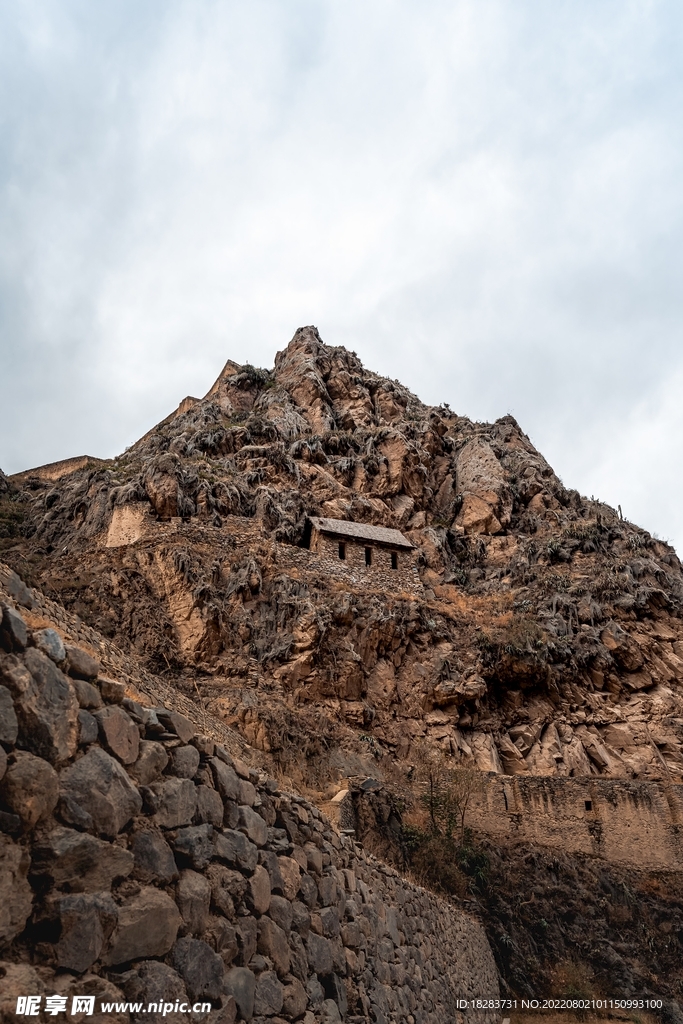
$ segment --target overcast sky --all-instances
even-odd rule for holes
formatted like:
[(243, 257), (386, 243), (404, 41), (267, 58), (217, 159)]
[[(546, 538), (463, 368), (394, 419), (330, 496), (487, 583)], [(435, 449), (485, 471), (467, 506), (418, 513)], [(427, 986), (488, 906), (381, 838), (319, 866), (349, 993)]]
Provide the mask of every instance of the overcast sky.
[(8, 473), (76, 454), (111, 456), (121, 451), (189, 394), (204, 395), (227, 358), (268, 366), (299, 325), (316, 324), (325, 342), (352, 347), (369, 367), (401, 380), (428, 401), (484, 421), (512, 412), (567, 485), (621, 506), (626, 516), (683, 548), (683, 4), (653, 0), (286, 0), (117, 0), (5, 0), (0, 12), (0, 466)]

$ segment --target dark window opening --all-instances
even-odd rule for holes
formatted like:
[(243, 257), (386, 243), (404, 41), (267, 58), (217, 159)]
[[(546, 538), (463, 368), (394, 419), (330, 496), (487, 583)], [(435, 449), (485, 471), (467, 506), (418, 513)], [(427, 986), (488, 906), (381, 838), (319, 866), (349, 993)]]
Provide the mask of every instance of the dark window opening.
[(398, 570), (398, 556), (396, 552), (391, 552), (391, 566), (392, 570)]
[(370, 566), (372, 563), (372, 547), (365, 547), (365, 562), (366, 566)]
[(343, 542), (339, 542), (338, 547), (338, 551), (339, 559), (344, 560), (346, 559), (346, 544)]
[(592, 801), (590, 800), (585, 800), (585, 810), (588, 811), (592, 811)]
[(508, 803), (507, 794), (503, 788), (503, 795), (505, 806), (505, 810), (507, 811), (509, 810)]

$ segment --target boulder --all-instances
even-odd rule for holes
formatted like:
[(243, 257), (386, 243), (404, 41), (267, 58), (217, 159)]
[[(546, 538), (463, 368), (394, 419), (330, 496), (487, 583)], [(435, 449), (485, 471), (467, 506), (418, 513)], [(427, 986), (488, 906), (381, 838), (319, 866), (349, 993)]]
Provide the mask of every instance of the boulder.
[(258, 977), (255, 990), (254, 1007), (254, 1013), (258, 1015), (273, 1016), (281, 1011), (283, 1004), (283, 987), (278, 978), (276, 973), (272, 971), (264, 971)]
[(164, 956), (172, 947), (181, 923), (181, 917), (175, 902), (166, 894), (155, 888), (148, 887), (142, 889), (140, 893), (127, 901), (119, 908), (118, 924), (110, 945), (103, 960), (106, 965), (120, 964), (136, 959)]
[(503, 734), (498, 739), (498, 748), (502, 764), (503, 772), (507, 775), (523, 774), (528, 772), (528, 766), (520, 749), (511, 739), (507, 734)]
[(130, 819), (142, 809), (142, 799), (124, 769), (108, 754), (98, 747), (91, 747), (81, 759), (60, 773), (60, 813), (63, 820), (80, 828), (92, 830), (104, 835), (116, 836)]
[(179, 828), (173, 841), (173, 847), (177, 855), (189, 860), (194, 868), (201, 870), (207, 867), (215, 853), (214, 828), (209, 824)]
[(239, 822), (239, 806), (235, 801), (227, 799), (224, 802), (223, 824), (225, 828), (235, 830)]
[(307, 860), (307, 869), (311, 874), (320, 875), (322, 874), (323, 864), (321, 851), (312, 843), (307, 843), (305, 847), (305, 852)]
[(197, 807), (195, 819), (198, 824), (208, 823), (218, 827), (223, 823), (224, 813), (224, 809), (223, 802), (219, 794), (214, 789), (209, 786), (203, 785), (196, 786)]
[(6, 582), (6, 587), (7, 591), (17, 604), (32, 610), (35, 603), (31, 589), (21, 579), (16, 572), (11, 571)]
[[(310, 1004), (316, 1012), (322, 1011), (323, 1002), (325, 998), (325, 992), (317, 976), (313, 975), (309, 979), (306, 987)], [(327, 1020), (327, 1017), (321, 1017), (320, 1020)], [(316, 1024), (318, 1024), (317, 1019), (315, 1018)]]
[(111, 705), (98, 710), (95, 714), (101, 736), (104, 744), (109, 751), (125, 764), (132, 764), (138, 759), (140, 740), (140, 735), (137, 727), (127, 713), (119, 705)]
[(325, 875), (318, 881), (318, 891), (320, 903), (324, 907), (330, 906), (337, 900), (337, 887), (335, 879), (330, 875)]
[(305, 873), (301, 877), (299, 891), (301, 898), (308, 908), (312, 910), (316, 905), (318, 898), (318, 887), (312, 877)]
[(146, 467), (143, 479), (143, 483), (148, 498), (157, 516), (164, 521), (178, 516), (182, 513), (183, 501), (183, 494), (180, 488), (178, 478), (182, 473), (177, 457), (165, 452)]
[(98, 681), (103, 699), (108, 703), (113, 704), (121, 704), (125, 697), (126, 689), (125, 684), (109, 678), (103, 677)]
[(288, 900), (281, 896), (271, 894), (270, 906), (268, 912), (269, 916), (284, 932), (288, 934), (292, 927), (293, 913), (292, 905)]
[(480, 676), (474, 675), (466, 679), (452, 680), (445, 680), (435, 685), (433, 693), (433, 702), (438, 707), (448, 706), (452, 704), (461, 704), (465, 702), (482, 698), (487, 693), (487, 685)]
[(99, 661), (86, 651), (79, 647), (68, 644), (65, 644), (65, 650), (68, 662), (68, 671), (71, 676), (84, 680), (91, 680), (97, 678), (101, 668)]
[(193, 745), (184, 745), (175, 749), (172, 754), (171, 765), (171, 770), (174, 775), (180, 778), (191, 779), (194, 777), (199, 767), (200, 759), (199, 751)]
[(278, 856), (278, 863), (284, 886), (283, 890), (285, 898), (291, 901), (295, 899), (300, 887), (301, 871), (299, 864), (292, 858), (284, 856)]
[(239, 809), (238, 830), (242, 832), (257, 846), (262, 846), (267, 842), (268, 836), (268, 829), (266, 823), (262, 817), (249, 806), (241, 806)]
[(256, 984), (256, 978), (251, 971), (243, 967), (233, 967), (226, 973), (223, 984), (223, 990), (234, 998), (241, 1019), (248, 1021), (252, 1019), (254, 1011), (254, 1004)]
[(311, 919), (309, 911), (305, 904), (298, 900), (294, 900), (291, 904), (291, 927), (305, 938), (310, 930)]
[(24, 650), (28, 643), (28, 630), (25, 622), (22, 616), (14, 609), (10, 607), (5, 607), (2, 612), (2, 618), (0, 626), (0, 641), (5, 649), (19, 651)]
[(216, 954), (206, 942), (187, 936), (177, 941), (172, 951), (170, 959), (172, 965), (184, 981), (188, 994), (192, 1000), (218, 1002), (223, 986), (224, 965), (221, 957)]
[(239, 918), (235, 928), (238, 944), (238, 961), (241, 966), (249, 964), (257, 949), (257, 921), (253, 916)]
[(182, 871), (177, 887), (177, 902), (183, 921), (183, 932), (193, 935), (201, 935), (205, 930), (208, 924), (211, 895), (211, 886), (208, 880), (203, 874), (187, 869)]
[(226, 764), (218, 757), (213, 757), (210, 762), (214, 777), (216, 787), (221, 796), (225, 800), (229, 800), (236, 801), (239, 794), (239, 780), (233, 768)]
[(206, 876), (211, 885), (212, 899), (214, 906), (227, 918), (234, 919), (235, 905), (242, 902), (246, 893), (247, 881), (241, 872), (230, 869), (219, 863), (212, 863), (207, 870)]
[(132, 841), (131, 850), (134, 860), (134, 874), (136, 878), (145, 883), (156, 882), (166, 885), (178, 878), (178, 870), (170, 847), (160, 832), (156, 831), (141, 831), (136, 833)]
[(0, 833), (0, 943), (9, 942), (22, 932), (32, 909), (33, 894), (27, 878), (31, 858), (27, 849), (13, 842), (10, 837)]
[(333, 939), (340, 935), (340, 925), (339, 912), (336, 906), (326, 906), (320, 910), (319, 915), (322, 923), (323, 935), (328, 938)]
[(30, 994), (43, 997), (45, 990), (43, 982), (33, 967), (25, 963), (10, 963), (6, 961), (0, 961), (0, 974), (2, 978), (2, 984), (0, 988), (0, 1021), (4, 1024), (13, 1024), (17, 1018), (16, 1010), (18, 998)]
[(10, 691), (4, 686), (0, 686), (0, 743), (10, 746), (14, 745), (17, 739), (18, 733), (18, 723)]
[(253, 872), (257, 864), (258, 858), (258, 851), (256, 846), (247, 839), (242, 833), (232, 829), (224, 829), (222, 833), (216, 833), (215, 840), (216, 855), (230, 864), (234, 864), (241, 869), (248, 872)]
[(456, 527), (460, 527), (467, 534), (495, 534), (500, 532), (502, 527), (491, 506), (486, 501), (474, 494), (464, 494), (460, 510), (454, 522)]
[(309, 976), (309, 971), (307, 954), (305, 945), (301, 935), (293, 931), (290, 936), (291, 966), (291, 974), (305, 984)]
[(471, 735), (470, 741), (476, 764), (480, 771), (489, 772), (502, 773), (502, 767), (496, 746), (492, 736), (488, 733), (476, 732)]
[(108, 893), (66, 895), (56, 900), (52, 905), (60, 924), (60, 936), (55, 946), (55, 955), (58, 966), (81, 973), (86, 970), (99, 959), (103, 947), (115, 927), (118, 914), (118, 908)]
[[(125, 995), (128, 1001), (142, 1003), (145, 1007), (141, 1014), (133, 1017), (134, 1021), (144, 1021), (148, 1024), (187, 1024), (187, 1014), (163, 1012), (164, 1004), (179, 1002), (187, 1002), (187, 994), (183, 981), (174, 969), (161, 961), (149, 960), (138, 965), (135, 973), (131, 972), (127, 977), (125, 983)], [(146, 1008), (152, 1002), (160, 1007), (160, 1012), (147, 1012)]]
[[(346, 1017), (347, 1009), (347, 1001), (346, 988), (343, 980), (336, 974), (331, 974), (323, 979), (323, 986), (325, 990), (325, 994), (327, 998), (323, 1004), (323, 1008), (333, 1021), (341, 1021)], [(330, 1001), (334, 1007), (329, 1007)]]
[(295, 977), (291, 982), (284, 987), (283, 992), (283, 998), (282, 1011), (285, 1016), (293, 1020), (297, 1019), (303, 1015), (308, 1004), (308, 995), (302, 983)]
[(102, 698), (99, 690), (89, 682), (83, 679), (75, 678), (72, 683), (79, 705), (83, 709), (96, 709), (102, 707)]
[(97, 740), (99, 734), (98, 723), (94, 716), (87, 711), (81, 708), (78, 713), (79, 742), (79, 746), (87, 746), (93, 743)]
[[(466, 500), (468, 496), (475, 496), (489, 507), (490, 511), (497, 519), (500, 527), (509, 525), (512, 511), (512, 494), (506, 481), (503, 468), (490, 445), (482, 438), (475, 438), (465, 444), (457, 456), (456, 467), (456, 489)], [(478, 532), (498, 532), (491, 530)]]
[(257, 948), (259, 952), (270, 959), (280, 977), (287, 975), (290, 969), (290, 953), (287, 935), (271, 918), (264, 916), (258, 921), (258, 941)]
[(148, 790), (151, 795), (151, 803), (154, 809), (154, 822), (161, 827), (171, 829), (190, 825), (195, 814), (197, 806), (196, 788), (191, 780), (185, 779), (170, 778), (164, 781), (153, 783)]
[(281, 896), (284, 891), (284, 882), (278, 861), (277, 855), (269, 849), (260, 849), (258, 855), (258, 862), (264, 866), (268, 872), (270, 879), (271, 891)]
[(326, 975), (331, 973), (333, 969), (333, 954), (331, 944), (327, 939), (312, 932), (310, 932), (306, 941), (306, 949), (309, 967), (312, 972), (319, 975)]
[(257, 796), (255, 787), (250, 781), (240, 779), (238, 785), (238, 793), (237, 802), (241, 805), (245, 805), (250, 808), (253, 807), (256, 802)]
[(133, 869), (133, 853), (118, 846), (101, 840), (91, 835), (60, 826), (51, 831), (34, 846), (32, 871), (50, 877), (56, 889), (65, 888), (72, 892), (99, 892), (110, 888), (114, 879), (127, 877)]
[(537, 724), (533, 726), (526, 723), (510, 727), (509, 734), (510, 738), (523, 756), (527, 755), (540, 735), (541, 730), (541, 726)]
[(210, 940), (213, 947), (219, 954), (226, 965), (230, 965), (237, 954), (238, 950), (237, 938), (235, 929), (223, 916), (210, 916), (204, 935), (206, 942)]
[(25, 751), (17, 750), (14, 755), (14, 762), (10, 764), (0, 786), (0, 796), (7, 807), (19, 816), (25, 829), (31, 829), (38, 821), (51, 815), (59, 799), (59, 782), (57, 774), (50, 764), (43, 759)]
[(33, 639), (35, 646), (55, 663), (60, 664), (65, 661), (66, 653), (64, 645), (61, 637), (54, 629), (46, 628), (47, 629), (38, 630), (33, 633)]
[(188, 744), (196, 734), (197, 730), (192, 722), (184, 716), (174, 711), (163, 708), (157, 708), (156, 711), (159, 721), (171, 732), (175, 733), (181, 740), (184, 744)]
[(14, 682), (16, 688), (13, 696), (19, 727), (19, 742), (24, 748), (54, 764), (66, 760), (76, 752), (78, 740), (77, 723), (78, 704), (72, 687), (67, 678), (44, 653), (34, 648), (29, 648), (24, 657), (28, 674), (21, 671), (5, 675), (11, 687)]
[(257, 865), (255, 868), (251, 877), (248, 881), (247, 890), (247, 901), (249, 906), (256, 914), (261, 915), (266, 913), (269, 907), (271, 894), (270, 887), (270, 879), (267, 871), (262, 865)]
[(156, 780), (167, 765), (169, 759), (165, 748), (161, 743), (143, 739), (140, 743), (138, 760), (128, 769), (130, 774), (143, 786), (147, 786)]

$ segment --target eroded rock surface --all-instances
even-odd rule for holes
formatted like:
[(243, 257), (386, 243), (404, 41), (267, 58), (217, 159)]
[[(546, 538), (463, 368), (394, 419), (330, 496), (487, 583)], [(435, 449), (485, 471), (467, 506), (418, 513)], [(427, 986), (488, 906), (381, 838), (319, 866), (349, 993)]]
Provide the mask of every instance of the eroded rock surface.
[[(34, 565), (32, 583), (49, 579), (51, 592), (128, 650), (139, 653), (207, 711), (235, 725), (248, 743), (313, 785), (378, 771), (377, 761), (412, 763), (425, 746), (483, 770), (514, 774), (683, 779), (683, 578), (676, 552), (604, 505), (565, 487), (510, 415), (489, 424), (474, 423), (444, 407), (426, 407), (405, 386), (366, 370), (353, 353), (323, 343), (315, 327), (300, 329), (269, 371), (228, 362), (204, 400), (189, 399), (121, 457), (108, 463), (76, 459), (58, 479), (38, 472), (14, 478), (0, 494), (6, 537), (0, 543), (10, 563)], [(400, 529), (415, 547), (416, 586), (409, 591), (373, 584), (371, 575), (330, 576), (303, 545), (310, 514)], [(42, 684), (64, 656), (74, 683), (97, 672), (96, 652), (62, 650), (44, 623), (39, 625), (28, 678), (11, 685), (39, 687), (19, 726), (36, 737), (32, 752), (55, 763), (73, 754), (76, 711), (70, 689), (48, 695)], [(106, 724), (79, 687), (81, 710), (99, 716), (108, 751), (137, 757), (136, 779), (144, 785), (155, 782), (151, 733), (136, 752), (136, 736), (116, 733), (116, 714)], [(15, 572), (5, 580), (20, 607), (30, 608), (34, 595)], [(13, 652), (26, 642), (10, 608), (1, 627)], [(192, 765), (177, 754), (176, 776), (189, 778)]]

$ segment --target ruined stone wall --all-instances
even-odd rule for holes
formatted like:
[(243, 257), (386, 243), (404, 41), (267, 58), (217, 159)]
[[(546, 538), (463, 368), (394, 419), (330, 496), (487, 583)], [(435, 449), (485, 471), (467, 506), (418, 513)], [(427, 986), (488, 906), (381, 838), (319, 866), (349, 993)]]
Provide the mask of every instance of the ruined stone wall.
[[(309, 550), (285, 544), (274, 544), (273, 549), (274, 566), (295, 569), (297, 575), (323, 582), (331, 579), (353, 589), (393, 594), (405, 593), (414, 596), (422, 596), (423, 590), (413, 553), (409, 551), (398, 551), (398, 570), (391, 569), (391, 551), (373, 544), (373, 562), (369, 567), (365, 563), (365, 544), (346, 540), (346, 560), (340, 560), (337, 541), (323, 535), (317, 538), (317, 550)], [(115, 508), (104, 542), (105, 547), (126, 546), (140, 542), (157, 543), (181, 538), (189, 542), (209, 539), (215, 545), (217, 534), (222, 532), (240, 547), (252, 547), (265, 539), (260, 521), (238, 516), (225, 516), (220, 528), (174, 518), (169, 521), (160, 521), (150, 514), (148, 503), (140, 503)]]
[(11, 475), (9, 479), (19, 484), (23, 484), (32, 477), (47, 481), (55, 481), (89, 465), (95, 466), (104, 464), (106, 460), (84, 455), (63, 460), (30, 469)]
[(236, 732), (228, 728), (219, 720), (209, 715), (164, 680), (145, 671), (135, 659), (129, 657), (113, 642), (86, 624), (76, 615), (45, 596), (41, 591), (29, 589), (5, 563), (0, 562), (0, 605), (18, 603), (22, 606), (22, 613), (29, 626), (39, 629), (49, 625), (57, 630), (65, 642), (83, 646), (99, 661), (105, 672), (125, 683), (128, 696), (147, 704), (162, 704), (170, 709), (191, 717), (203, 731), (235, 753), (244, 756), (246, 744)]
[(468, 822), (476, 829), (506, 841), (520, 841), (560, 848), (565, 851), (591, 854), (616, 863), (647, 869), (683, 869), (683, 786), (652, 781), (613, 780), (592, 778), (565, 778), (505, 776), (490, 774), (482, 792), (474, 794), (468, 813)]
[(281, 566), (294, 568), (300, 573), (321, 581), (332, 580), (343, 584), (350, 589), (397, 595), (403, 593), (413, 596), (422, 595), (423, 589), (413, 557), (409, 552), (398, 552), (399, 569), (391, 570), (390, 551), (373, 546), (374, 561), (369, 567), (365, 563), (365, 545), (346, 540), (346, 560), (339, 559), (337, 540), (323, 536), (318, 538), (318, 550), (308, 550), (282, 545), (278, 545), (277, 560)]
[(312, 1024), (344, 1020), (443, 1024), (470, 1019), (494, 1022), (494, 1011), (456, 1013), (455, 999), (498, 996), (497, 973), (482, 925), (458, 907), (410, 884), (332, 828), (319, 810), (230, 754), (183, 715), (131, 699), (123, 682), (104, 676), (99, 661), (84, 649), (64, 642), (57, 627), (29, 628), (16, 606), (31, 596), (20, 591), (1, 602), (0, 670), (0, 1017), (14, 1021), (17, 995), (31, 995), (96, 996), (94, 1021), (182, 1021), (188, 1016), (145, 1012), (100, 1013), (101, 1001), (210, 1003), (204, 1019), (216, 1024), (231, 1024), (235, 1019)]

